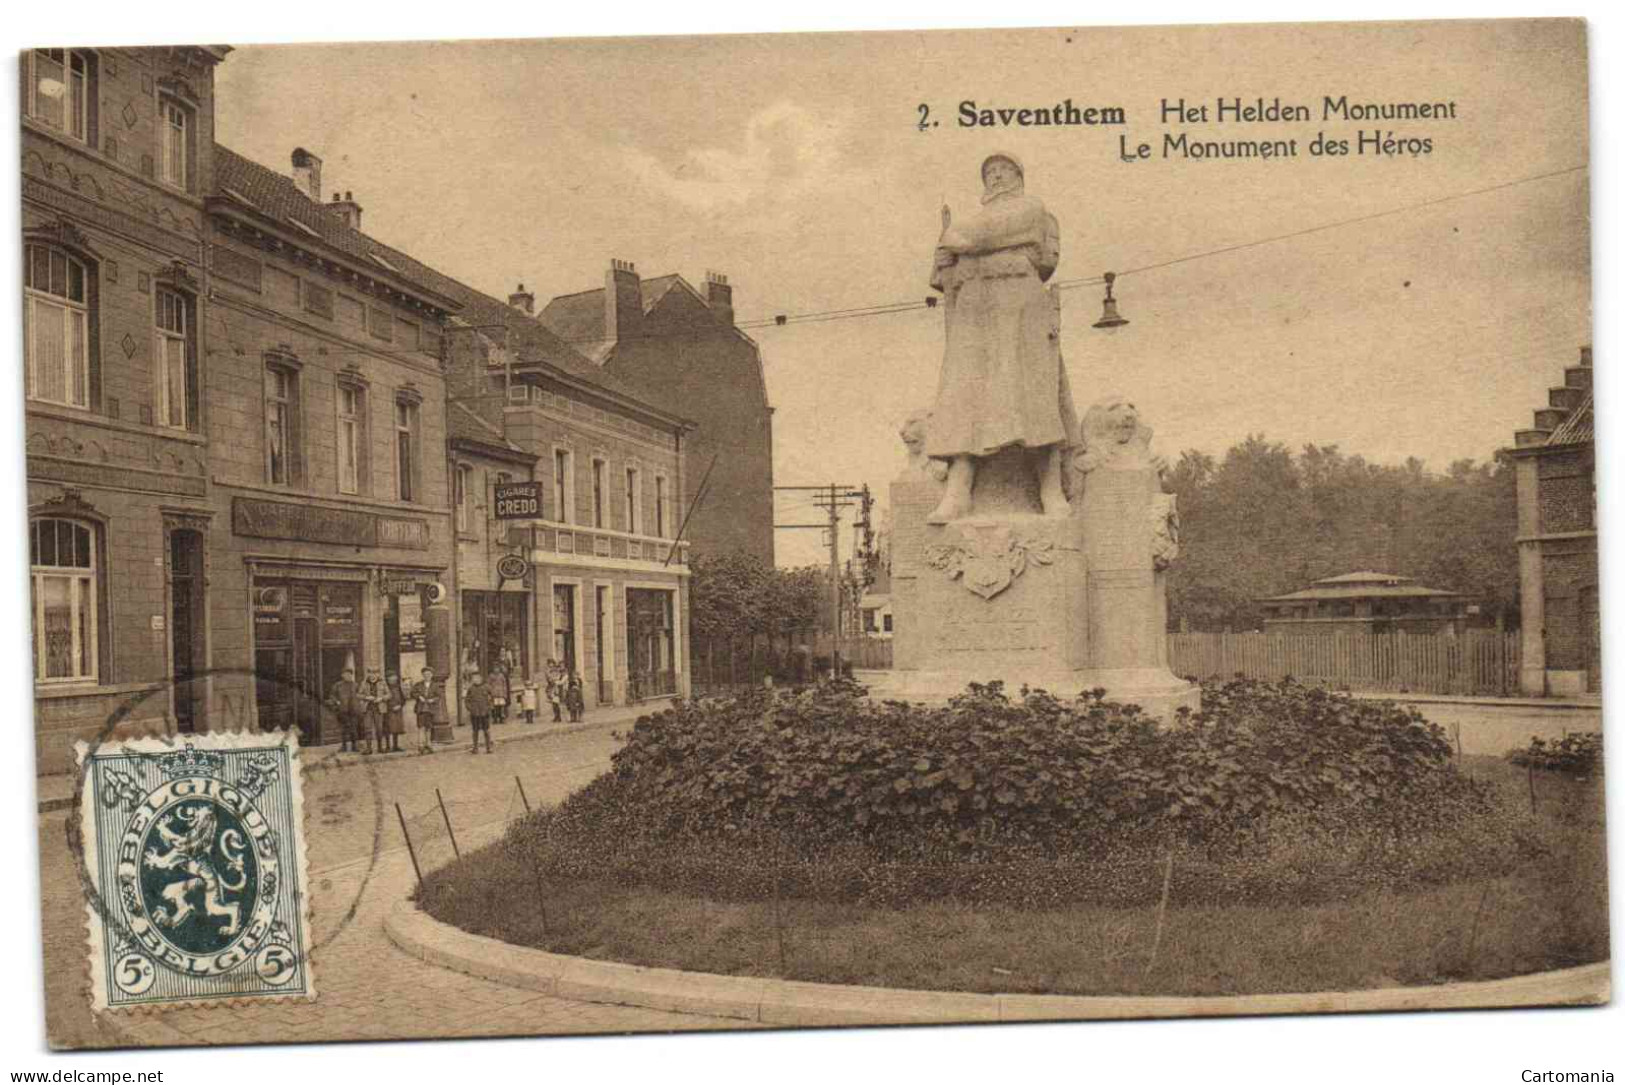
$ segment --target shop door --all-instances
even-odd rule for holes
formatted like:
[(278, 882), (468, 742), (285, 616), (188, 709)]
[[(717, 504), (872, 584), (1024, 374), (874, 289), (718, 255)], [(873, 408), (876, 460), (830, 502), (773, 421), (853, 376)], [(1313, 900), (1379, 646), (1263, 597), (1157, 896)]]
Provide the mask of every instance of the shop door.
[(611, 686), (614, 676), (609, 673), (608, 659), (610, 630), (609, 625), (609, 590), (607, 585), (598, 585), (592, 595), (598, 605), (598, 614), (593, 630), (593, 642), (598, 648), (595, 653), (598, 666), (598, 704), (605, 705), (614, 701), (614, 690)]
[(201, 538), (196, 531), (176, 530), (171, 533), (170, 625), (172, 682), (177, 729), (182, 733), (193, 733), (198, 729), (201, 697), (201, 682), (195, 681), (202, 671), (204, 657), (202, 607), (203, 600)]
[(578, 664), (575, 652), (575, 622), (576, 618), (575, 589), (574, 585), (555, 585), (553, 589), (554, 631), (554, 643), (553, 658), (557, 660), (570, 672), (575, 672)]
[(322, 729), (322, 703), (324, 688), (317, 623), (315, 617), (295, 617), (292, 627), (293, 639), (292, 718), (301, 731), (301, 744), (315, 744), (321, 741)]

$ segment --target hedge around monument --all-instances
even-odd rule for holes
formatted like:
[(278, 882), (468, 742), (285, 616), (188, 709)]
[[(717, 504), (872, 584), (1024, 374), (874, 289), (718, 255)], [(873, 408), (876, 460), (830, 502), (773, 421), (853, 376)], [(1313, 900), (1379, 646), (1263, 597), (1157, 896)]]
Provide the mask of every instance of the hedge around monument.
[(737, 901), (782, 896), (896, 906), (928, 899), (1045, 907), (1069, 903), (1145, 903), (1159, 893), (1162, 857), (1177, 851), (1180, 900), (1218, 903), (1336, 900), (1363, 892), (1491, 875), (1539, 848), (1489, 790), (1457, 770), (1443, 732), (1410, 709), (1300, 685), (1240, 680), (1205, 684), (1203, 711), (1162, 727), (1134, 707), (1107, 702), (1099, 690), (1066, 703), (1038, 690), (1011, 697), (997, 684), (975, 686), (943, 708), (871, 701), (856, 684), (837, 682), (799, 691), (756, 690), (677, 706), (639, 720), (604, 775), (557, 807), (516, 825), (501, 846), (544, 879), (601, 880)]

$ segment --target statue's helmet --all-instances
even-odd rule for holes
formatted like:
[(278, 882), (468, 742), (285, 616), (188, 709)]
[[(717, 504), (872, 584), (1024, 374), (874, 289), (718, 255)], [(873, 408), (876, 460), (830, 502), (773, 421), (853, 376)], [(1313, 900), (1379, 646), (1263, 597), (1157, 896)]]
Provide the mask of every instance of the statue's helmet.
[(997, 151), (987, 156), (981, 165), (980, 176), (985, 185), (987, 170), (994, 161), (1003, 161), (1014, 167), (1017, 173), (1024, 179), (1025, 174), (1024, 167), (1020, 159), (1010, 152)]

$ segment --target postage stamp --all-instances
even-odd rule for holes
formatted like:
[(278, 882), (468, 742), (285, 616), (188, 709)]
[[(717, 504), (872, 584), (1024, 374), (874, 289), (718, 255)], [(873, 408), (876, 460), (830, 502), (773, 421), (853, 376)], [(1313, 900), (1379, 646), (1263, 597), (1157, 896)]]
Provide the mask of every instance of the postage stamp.
[(313, 999), (316, 993), (309, 955), (310, 933), (298, 741), (290, 735), (218, 733), (192, 736), (179, 743), (150, 738), (76, 749), (81, 771), (81, 825), (86, 873), (92, 1005), (96, 1011), (265, 999)]

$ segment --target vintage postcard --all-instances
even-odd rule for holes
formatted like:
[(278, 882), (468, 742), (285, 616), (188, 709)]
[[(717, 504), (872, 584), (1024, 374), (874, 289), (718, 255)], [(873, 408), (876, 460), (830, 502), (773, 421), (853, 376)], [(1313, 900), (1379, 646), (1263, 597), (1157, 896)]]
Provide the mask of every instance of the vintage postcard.
[(74, 25), (20, 53), (21, 308), (13, 339), (25, 420), (31, 640), (47, 1023), (54, 1047), (87, 1048), (1596, 1004), (1610, 998), (1599, 577), (1592, 335), (1588, 33), (1579, 19), (104, 48)]

